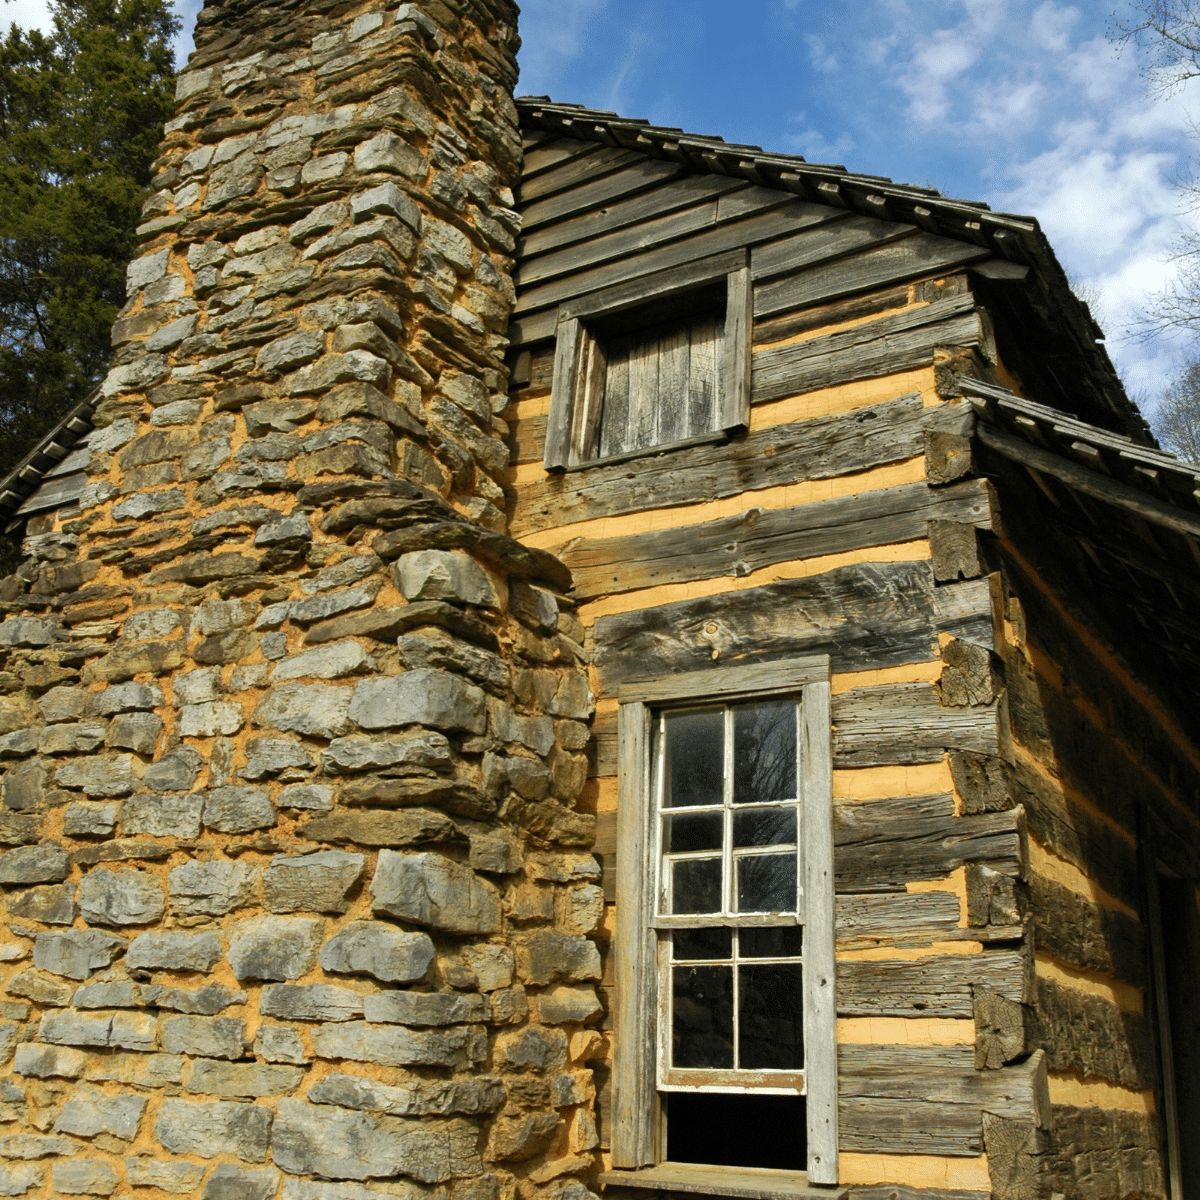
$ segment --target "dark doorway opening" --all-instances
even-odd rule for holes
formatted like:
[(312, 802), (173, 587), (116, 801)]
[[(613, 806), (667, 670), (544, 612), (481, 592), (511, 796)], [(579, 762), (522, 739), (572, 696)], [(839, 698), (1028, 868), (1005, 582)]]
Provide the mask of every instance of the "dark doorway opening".
[(677, 1162), (804, 1171), (807, 1165), (805, 1098), (800, 1096), (696, 1093), (671, 1093), (664, 1095), (667, 1125), (667, 1159)]

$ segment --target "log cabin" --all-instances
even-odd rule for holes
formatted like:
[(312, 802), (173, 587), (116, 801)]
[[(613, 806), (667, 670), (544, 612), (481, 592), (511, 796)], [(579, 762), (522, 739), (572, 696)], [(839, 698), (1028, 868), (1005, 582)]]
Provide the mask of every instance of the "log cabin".
[(110, 1194), (122, 1185), (214, 1198), (624, 1200), (717, 1196), (754, 1200), (1180, 1200), (1200, 1193), (1200, 633), (1200, 469), (1159, 450), (1036, 221), (869, 176), (514, 91), (516, 10), (507, 0), (428, 0), (407, 4), (208, 0), (163, 145), (108, 377), (0, 486), (0, 507), (27, 560), (0, 588), (1, 1005), (0, 1181), (7, 1195)]

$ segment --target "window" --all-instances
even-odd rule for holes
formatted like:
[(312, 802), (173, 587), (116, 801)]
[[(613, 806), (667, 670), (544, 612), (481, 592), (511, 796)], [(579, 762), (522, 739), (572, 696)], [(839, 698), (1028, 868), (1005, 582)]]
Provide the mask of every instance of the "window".
[(555, 362), (544, 461), (547, 470), (559, 470), (624, 459), (661, 449), (716, 440), (748, 424), (752, 310), (749, 268), (743, 250), (594, 294), (559, 310)]
[(773, 664), (721, 669), (629, 685), (620, 695), (617, 918), (613, 1157), (616, 1168), (639, 1168), (664, 1162), (806, 1171), (810, 1183), (836, 1183), (836, 1073), (830, 744), (828, 658), (814, 657)]

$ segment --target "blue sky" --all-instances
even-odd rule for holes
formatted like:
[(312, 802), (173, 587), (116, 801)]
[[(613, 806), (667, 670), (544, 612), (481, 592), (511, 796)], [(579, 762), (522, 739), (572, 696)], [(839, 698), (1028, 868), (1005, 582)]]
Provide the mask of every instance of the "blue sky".
[[(1152, 403), (1190, 346), (1166, 343), (1147, 346), (1124, 335), (1151, 295), (1172, 277), (1168, 253), (1181, 232), (1196, 225), (1170, 184), (1200, 151), (1190, 128), (1200, 117), (1200, 89), (1157, 100), (1148, 99), (1135, 55), (1118, 55), (1104, 34), (1115, 0), (1069, 3), (1041, 0), (739, 0), (523, 0), (520, 94), (543, 94), (827, 162), (920, 184), (1039, 219), (1069, 273), (1099, 297), (1098, 314), (1130, 391)], [(0, 19), (41, 25), (46, 0), (5, 0)], [(179, 45), (183, 62), (199, 0), (176, 0), (186, 26)]]

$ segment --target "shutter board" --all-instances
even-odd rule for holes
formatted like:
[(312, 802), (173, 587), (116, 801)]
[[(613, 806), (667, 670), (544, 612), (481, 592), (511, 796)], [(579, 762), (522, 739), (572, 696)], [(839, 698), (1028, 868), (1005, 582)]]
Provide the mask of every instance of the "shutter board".
[(596, 457), (605, 402), (607, 359), (603, 343), (585, 330), (580, 370), (580, 385), (577, 391), (576, 411), (574, 416), (571, 455), (571, 466)]
[(629, 379), (629, 430), (627, 444), (623, 449), (639, 449), (654, 446), (656, 442), (661, 342), (659, 338), (641, 339), (631, 347)]
[(688, 427), (680, 436), (695, 436), (714, 430), (718, 391), (718, 375), (719, 327), (715, 318), (709, 317), (696, 322), (691, 327), (688, 411)]
[(574, 414), (580, 353), (584, 338), (583, 326), (577, 318), (565, 318), (558, 321), (550, 408), (547, 425), (543, 465), (547, 471), (561, 470), (570, 464), (571, 430)]
[(604, 457), (625, 452), (627, 447), (628, 435), (630, 377), (629, 348), (627, 340), (623, 339), (610, 346), (606, 373), (605, 392), (601, 422), (600, 456)]
[(750, 419), (751, 343), (753, 320), (753, 292), (749, 265), (729, 273), (727, 287), (727, 303), (723, 342), (720, 399), (720, 427), (726, 429), (748, 428)]
[(688, 435), (688, 415), (690, 356), (690, 329), (685, 325), (663, 334), (660, 345), (657, 409), (658, 425), (656, 442), (660, 444), (678, 441)]

